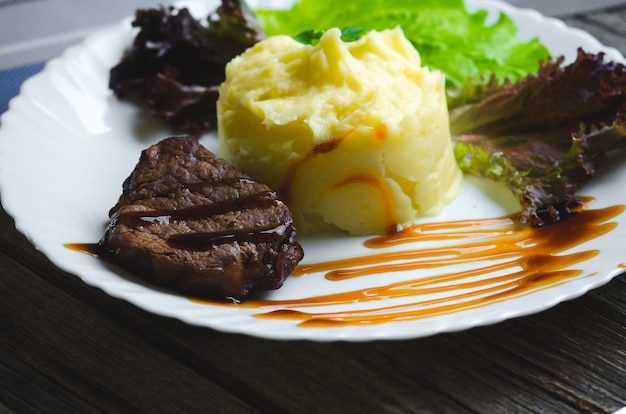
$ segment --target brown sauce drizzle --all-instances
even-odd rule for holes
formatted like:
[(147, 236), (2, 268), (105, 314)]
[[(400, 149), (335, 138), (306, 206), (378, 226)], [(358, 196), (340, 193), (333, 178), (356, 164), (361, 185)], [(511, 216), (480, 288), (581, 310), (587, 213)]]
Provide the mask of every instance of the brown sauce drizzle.
[(120, 214), (117, 219), (121, 223), (135, 227), (144, 226), (156, 223), (169, 223), (170, 220), (177, 220), (200, 219), (211, 216), (227, 213), (233, 211), (239, 211), (256, 207), (267, 208), (280, 202), (275, 197), (275, 193), (268, 191), (242, 197), (201, 205), (186, 208), (170, 210), (134, 211), (126, 211)]
[(107, 254), (106, 249), (99, 243), (67, 243), (63, 245), (68, 249), (83, 253), (88, 254), (100, 259), (107, 259)]
[(334, 184), (331, 188), (331, 190), (338, 189), (344, 186), (358, 184), (367, 186), (374, 190), (381, 204), (381, 209), (387, 222), (386, 226), (389, 233), (399, 231), (398, 227), (402, 228), (398, 223), (395, 206), (388, 187), (379, 175), (362, 173), (352, 175), (339, 182)]
[[(283, 182), (280, 187), (279, 193), (282, 199), (288, 203), (291, 198), (293, 183), (298, 172), (305, 164), (326, 153), (331, 152), (337, 148), (348, 136), (354, 132), (356, 128), (352, 128), (330, 139), (315, 146), (305, 155), (291, 164), (288, 169)], [(382, 126), (372, 127), (360, 126), (363, 128), (371, 129), (376, 140), (383, 141), (386, 139), (387, 135), (386, 129)]]
[(231, 230), (219, 232), (201, 232), (178, 234), (172, 236), (166, 241), (170, 246), (179, 249), (194, 251), (206, 251), (220, 244), (252, 242), (256, 243), (269, 242), (279, 242), (289, 235), (291, 231), (291, 224), (283, 224), (273, 227), (260, 227), (252, 229)]
[[(566, 250), (610, 232), (618, 225), (608, 220), (624, 212), (625, 207), (620, 205), (596, 210), (581, 210), (567, 220), (555, 225), (536, 228), (521, 224), (512, 217), (420, 224), (416, 224), (399, 232), (369, 239), (366, 244), (369, 248), (376, 249), (412, 243), (406, 251), (384, 252), (330, 262), (299, 265), (295, 273), (300, 275), (322, 271), (328, 280), (340, 280), (377, 274), (419, 269), (433, 269), (429, 276), (339, 293), (292, 300), (250, 300), (234, 306), (257, 309), (267, 312), (254, 315), (260, 318), (297, 320), (302, 327), (328, 327), (375, 324), (415, 320), (468, 310), (504, 301), (565, 283), (576, 278), (588, 277), (580, 270), (572, 267), (597, 255), (598, 250), (587, 250), (564, 254)], [(364, 310), (322, 311), (304, 311), (305, 308), (368, 303), (381, 302), (382, 306), (371, 306)], [(419, 248), (420, 241), (449, 241), (439, 248)], [(460, 271), (437, 271), (443, 267), (471, 263), (471, 269)], [(198, 300), (201, 304), (225, 305), (218, 302)], [(384, 299), (400, 299), (402, 304), (392, 302)]]

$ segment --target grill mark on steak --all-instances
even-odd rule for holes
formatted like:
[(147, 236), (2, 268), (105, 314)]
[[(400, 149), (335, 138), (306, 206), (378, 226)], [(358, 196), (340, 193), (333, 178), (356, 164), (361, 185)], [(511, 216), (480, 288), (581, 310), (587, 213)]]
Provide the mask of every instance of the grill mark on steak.
[(134, 226), (147, 225), (156, 221), (161, 222), (173, 220), (200, 219), (204, 217), (227, 213), (231, 211), (255, 208), (268, 208), (279, 203), (274, 192), (267, 191), (242, 197), (201, 205), (181, 209), (165, 210), (139, 211), (129, 211), (119, 214), (118, 221), (125, 224)]
[(279, 242), (285, 238), (290, 236), (293, 231), (289, 226), (282, 224), (272, 228), (259, 228), (252, 230), (247, 229), (234, 231), (210, 232), (201, 232), (185, 234), (175, 234), (168, 239), (168, 244), (173, 247), (181, 249), (204, 251), (223, 243), (240, 242), (251, 242), (255, 243), (268, 242)]
[(303, 256), (289, 210), (271, 189), (230, 166), (200, 145), (195, 137), (172, 137), (164, 140), (143, 151), (139, 161), (132, 173), (124, 182), (122, 194), (117, 203), (110, 211), (110, 222), (100, 243), (115, 263), (146, 280), (194, 297), (224, 298), (240, 301), (253, 292), (279, 288)]

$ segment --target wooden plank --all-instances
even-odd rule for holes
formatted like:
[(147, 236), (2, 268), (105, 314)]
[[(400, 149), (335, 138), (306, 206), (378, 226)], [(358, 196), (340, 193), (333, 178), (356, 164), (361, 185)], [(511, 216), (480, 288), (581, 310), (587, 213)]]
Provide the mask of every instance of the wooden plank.
[[(564, 312), (561, 307), (540, 314), (512, 320), (493, 326), (478, 328), (452, 335), (445, 335), (423, 341), (432, 345), (420, 348), (427, 358), (407, 355), (411, 370), (437, 373), (430, 378), (439, 383), (444, 392), (454, 392), (449, 398), (457, 398), (479, 412), (506, 412), (524, 407), (519, 411), (572, 412), (593, 411), (598, 412), (608, 412), (623, 405), (623, 379), (626, 371), (619, 361), (620, 354), (612, 355), (610, 351), (603, 352), (605, 346), (616, 348), (623, 346), (623, 336), (619, 335), (602, 344), (587, 341), (576, 327), (566, 327), (568, 335), (556, 336), (545, 331), (551, 331), (550, 315), (559, 315)], [(593, 359), (587, 364), (578, 362), (587, 355), (584, 348), (593, 344), (596, 352), (611, 360), (603, 365), (593, 365)], [(578, 315), (586, 323), (586, 314), (575, 307), (565, 310), (565, 314)], [(393, 353), (402, 355), (404, 343), (398, 343)], [(613, 332), (614, 326), (599, 326), (598, 331)], [(581, 350), (570, 343), (585, 342)], [(457, 370), (447, 367), (445, 363), (451, 363)], [(597, 378), (593, 372), (601, 372)], [(566, 352), (556, 351), (565, 348)]]
[(504, 0), (518, 7), (525, 8), (531, 8), (537, 10), (545, 15), (552, 16), (568, 16), (593, 12), (597, 12), (597, 10), (618, 6), (623, 6), (624, 0), (593, 0), (595, 1), (581, 0), (553, 1), (538, 0)]
[[(626, 34), (626, 7), (623, 7), (615, 9), (607, 10), (602, 12), (581, 16), (580, 16), (578, 20), (586, 21), (598, 27), (598, 31), (602, 31), (615, 34), (622, 35)], [(615, 44), (621, 44), (625, 43), (623, 38)]]
[(626, 8), (621, 8), (613, 11), (612, 10), (587, 15), (564, 19), (564, 22), (570, 26), (578, 28), (587, 32), (596, 38), (605, 45), (614, 47), (620, 51), (626, 57), (626, 43), (625, 39), (626, 33)]
[(623, 324), (607, 321), (602, 316), (587, 310), (577, 301), (560, 305), (556, 309), (531, 317), (511, 321), (494, 329), (499, 330), (510, 326), (513, 330), (505, 335), (483, 335), (481, 330), (476, 331), (482, 338), (503, 349), (508, 355), (498, 360), (497, 364), (511, 367), (511, 361), (519, 361), (518, 374), (522, 373), (530, 383), (540, 384), (543, 392), (565, 402), (577, 411), (608, 412), (624, 405), (626, 392), (626, 364), (623, 353), (626, 340)]
[(92, 308), (87, 301), (97, 299), (94, 295), (86, 294), (84, 303), (46, 282), (0, 253), (0, 268), (6, 269), (3, 274), (3, 299), (0, 303), (0, 331), (2, 335), (1, 360), (4, 365), (0, 386), (1, 400), (11, 399), (17, 411), (34, 409), (46, 412), (86, 412), (104, 408), (114, 411), (130, 412), (156, 404), (158, 408), (168, 412), (188, 412), (200, 406), (212, 411), (227, 412), (257, 412), (249, 406), (211, 381), (207, 380), (154, 347), (131, 328), (125, 328), (106, 318)]

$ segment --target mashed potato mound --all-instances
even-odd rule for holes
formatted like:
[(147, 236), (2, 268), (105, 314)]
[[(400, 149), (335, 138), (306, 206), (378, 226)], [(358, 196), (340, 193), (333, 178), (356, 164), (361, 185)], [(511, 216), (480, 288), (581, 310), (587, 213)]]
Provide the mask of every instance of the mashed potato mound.
[(454, 158), (449, 129), (443, 74), (421, 67), (419, 54), (405, 37), (400, 28), (378, 32), (371, 31), (356, 42), (342, 42), (339, 29), (328, 30), (316, 45), (304, 45), (287, 36), (270, 37), (252, 47), (229, 63), (226, 69), (226, 81), (221, 85), (218, 108), (219, 155), (241, 170), (276, 190), (290, 207), (299, 231), (310, 233), (340, 228), (353, 234), (381, 234), (412, 222), (416, 217), (436, 214), (458, 194), (462, 176)]

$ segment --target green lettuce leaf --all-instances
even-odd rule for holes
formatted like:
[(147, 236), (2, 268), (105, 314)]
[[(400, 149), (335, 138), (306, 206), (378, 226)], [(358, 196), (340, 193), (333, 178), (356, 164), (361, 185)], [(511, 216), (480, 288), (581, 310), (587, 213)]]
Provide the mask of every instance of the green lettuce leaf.
[[(317, 30), (307, 30), (295, 36), (294, 35), (294, 39), (301, 43), (308, 45), (317, 45), (325, 32)], [(349, 27), (341, 30), (341, 40), (344, 42), (349, 42), (356, 41), (366, 34), (369, 31), (356, 27)]]
[(549, 56), (548, 50), (536, 39), (526, 42), (519, 40), (516, 35), (517, 25), (503, 13), (495, 23), (488, 24), (486, 11), (468, 12), (462, 0), (371, 0), (367, 2), (324, 0), (299, 0), (288, 10), (255, 9), (257, 18), (266, 35), (285, 34), (295, 36), (306, 31), (323, 31), (333, 28), (359, 27), (366, 30), (381, 30), (394, 28), (399, 25), (420, 54), (424, 65), (439, 70), (445, 74), (450, 93), (456, 95), (455, 89), (466, 88), (466, 82), (479, 82), (483, 79), (490, 79), (493, 73), (501, 82), (505, 79), (516, 80), (538, 70), (540, 61), (545, 61)]
[(575, 193), (607, 163), (609, 152), (626, 147), (626, 67), (619, 63), (604, 60), (604, 54), (591, 54), (579, 49), (576, 62), (564, 67), (562, 58), (545, 63), (536, 74), (498, 87), (493, 81), (473, 90), (476, 95), (464, 97), (471, 102), (450, 110), (450, 121), (457, 161), (464, 172), (504, 182), (518, 199), (522, 208), (521, 221), (537, 226), (562, 221), (572, 214), (575, 206), (581, 203)]

